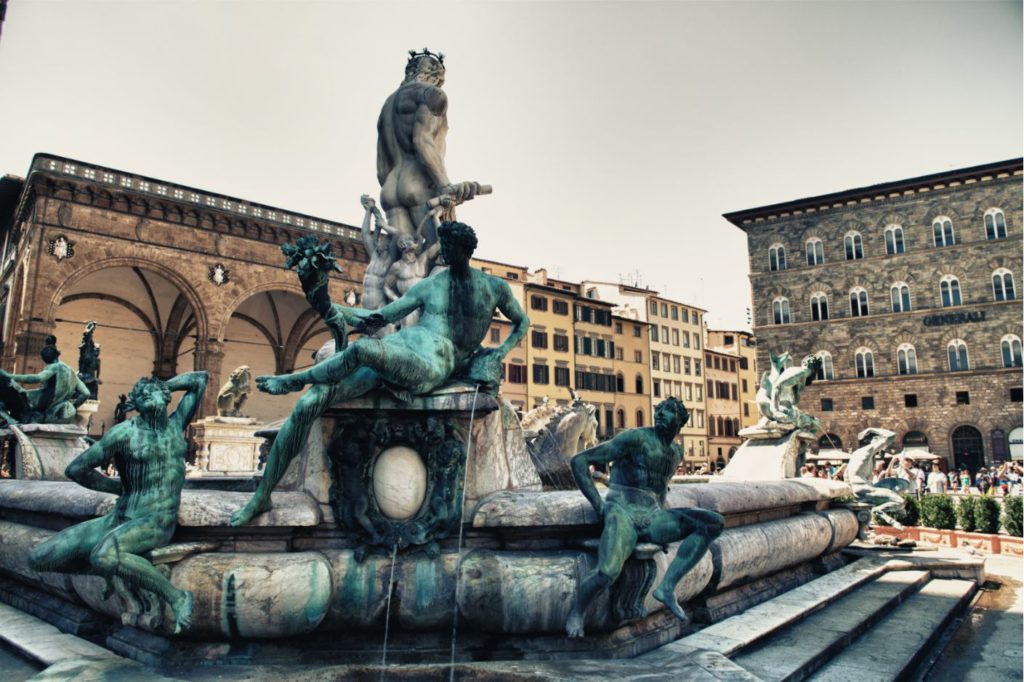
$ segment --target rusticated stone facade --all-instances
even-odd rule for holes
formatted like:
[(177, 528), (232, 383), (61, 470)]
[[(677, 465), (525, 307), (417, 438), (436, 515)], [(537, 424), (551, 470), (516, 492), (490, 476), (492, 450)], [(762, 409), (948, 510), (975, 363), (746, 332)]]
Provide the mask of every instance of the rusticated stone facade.
[[(827, 432), (839, 437), (845, 450), (857, 446), (856, 433), (870, 425), (894, 430), (906, 446), (927, 444), (931, 451), (953, 464), (975, 467), (1009, 457), (1008, 436), (1022, 425), (1020, 346), (1021, 336), (1022, 162), (1017, 159), (732, 213), (724, 217), (747, 233), (759, 366), (766, 367), (769, 352), (789, 351), (797, 362), (805, 353), (830, 354), (832, 369), (805, 392), (800, 406), (820, 419)], [(967, 348), (966, 370), (959, 351), (961, 342)]]

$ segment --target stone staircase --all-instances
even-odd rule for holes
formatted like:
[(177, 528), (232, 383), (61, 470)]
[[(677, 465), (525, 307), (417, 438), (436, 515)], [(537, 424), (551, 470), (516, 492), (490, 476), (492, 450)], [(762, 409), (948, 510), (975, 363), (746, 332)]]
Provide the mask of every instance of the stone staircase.
[(692, 655), (694, 649), (724, 656), (749, 675), (767, 682), (805, 680), (852, 681), (861, 682), (898, 680), (912, 677), (956, 616), (967, 608), (979, 585), (981, 576), (979, 563), (932, 561), (912, 562), (879, 558), (862, 558), (842, 568), (681, 639), (645, 656), (653, 664), (668, 656)]

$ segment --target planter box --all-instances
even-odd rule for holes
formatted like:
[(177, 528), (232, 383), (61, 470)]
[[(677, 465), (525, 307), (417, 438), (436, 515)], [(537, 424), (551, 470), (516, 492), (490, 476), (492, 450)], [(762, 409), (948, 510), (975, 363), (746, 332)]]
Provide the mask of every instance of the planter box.
[(872, 528), (876, 534), (911, 540), (939, 546), (955, 548), (960, 547), (969, 547), (975, 550), (991, 554), (1000, 554), (1017, 557), (1024, 557), (1024, 539), (1001, 534), (991, 534), (968, 532), (961, 530), (948, 530), (914, 526), (908, 527), (902, 532), (887, 526), (873, 526)]

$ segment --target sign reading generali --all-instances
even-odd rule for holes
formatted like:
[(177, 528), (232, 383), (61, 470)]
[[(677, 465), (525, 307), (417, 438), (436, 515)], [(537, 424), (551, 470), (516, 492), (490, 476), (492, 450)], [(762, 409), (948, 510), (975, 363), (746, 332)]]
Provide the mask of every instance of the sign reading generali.
[(974, 312), (964, 312), (946, 313), (927, 316), (923, 320), (924, 326), (939, 326), (968, 323), (981, 322), (986, 320), (986, 311), (976, 311)]

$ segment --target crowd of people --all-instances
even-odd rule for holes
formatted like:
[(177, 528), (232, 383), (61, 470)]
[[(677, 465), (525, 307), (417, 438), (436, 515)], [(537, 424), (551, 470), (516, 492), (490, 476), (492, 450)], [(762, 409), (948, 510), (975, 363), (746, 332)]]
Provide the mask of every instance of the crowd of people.
[[(1008, 461), (992, 467), (981, 467), (973, 474), (966, 468), (943, 472), (938, 465), (927, 462), (919, 463), (913, 458), (893, 456), (887, 464), (883, 461), (876, 463), (872, 477), (872, 484), (886, 478), (897, 478), (907, 481), (910, 491), (920, 494), (943, 494), (947, 493), (1003, 496), (1024, 494), (1024, 468), (1018, 461)], [(799, 475), (805, 477), (843, 480), (847, 464), (807, 462)]]

